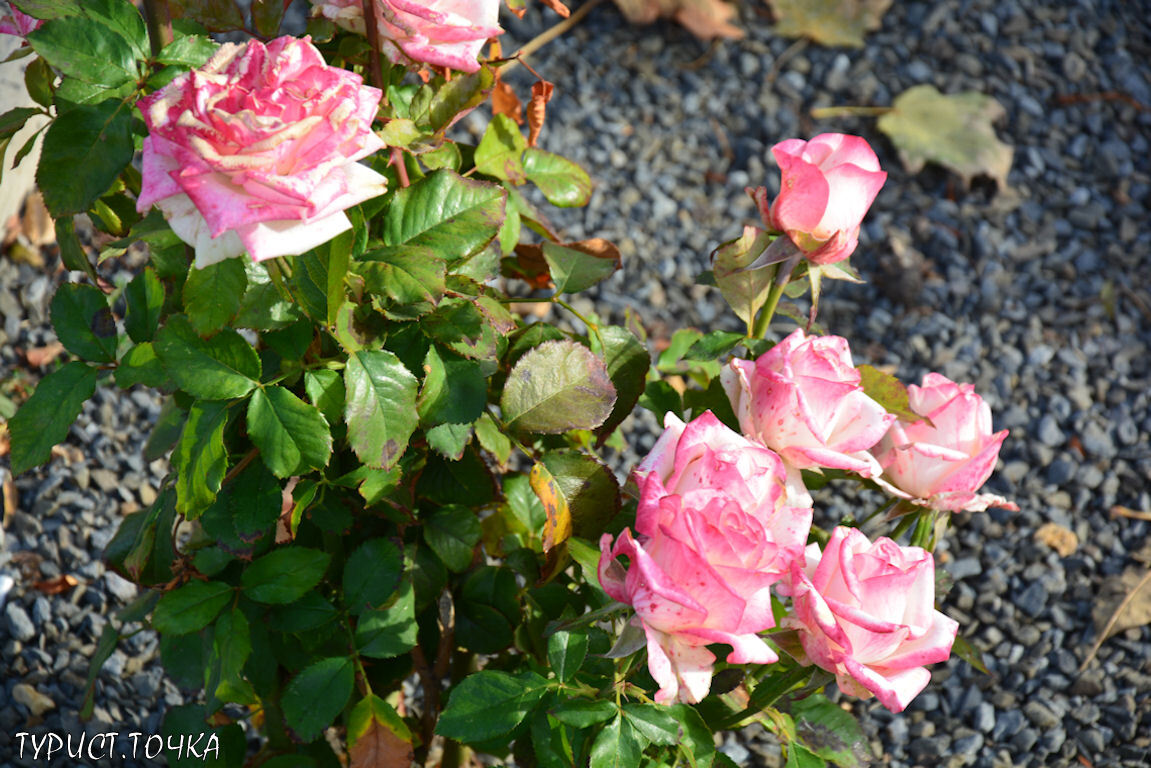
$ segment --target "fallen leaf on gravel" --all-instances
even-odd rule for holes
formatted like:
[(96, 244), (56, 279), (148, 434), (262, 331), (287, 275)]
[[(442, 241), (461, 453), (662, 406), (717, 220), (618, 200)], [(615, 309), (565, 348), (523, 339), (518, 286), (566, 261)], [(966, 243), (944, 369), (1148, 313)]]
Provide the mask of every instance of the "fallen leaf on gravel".
[(892, 140), (908, 172), (916, 173), (928, 162), (938, 163), (958, 173), (968, 186), (975, 176), (984, 175), (996, 180), (1001, 190), (1006, 188), (1013, 155), (1013, 147), (998, 140), (991, 123), (1006, 116), (1005, 110), (994, 98), (973, 91), (945, 96), (931, 85), (920, 85), (906, 91), (896, 98), (891, 110), (879, 118), (878, 127)]
[[(2, 485), (3, 511), (1, 524), (6, 525), (10, 515), (16, 511), (18, 502), (18, 497), (13, 478), (9, 474)], [(5, 449), (7, 449), (7, 441), (6, 438), (3, 442)], [(0, 452), (0, 456), (5, 455), (6, 451)]]
[(57, 577), (35, 582), (33, 585), (35, 589), (47, 595), (56, 595), (70, 590), (80, 583), (74, 576), (63, 574)]
[(681, 24), (702, 40), (720, 37), (736, 39), (744, 37), (744, 31), (729, 22), (736, 14), (735, 7), (720, 0), (615, 0), (616, 4), (632, 24), (650, 24), (658, 18), (672, 18)]
[(19, 569), (23, 581), (28, 582), (34, 582), (41, 579), (40, 564), (43, 558), (35, 552), (28, 550), (19, 550), (11, 554), (10, 562)]
[(32, 367), (42, 367), (50, 363), (58, 357), (64, 350), (62, 343), (58, 342), (53, 342), (45, 346), (28, 349), (25, 354), (26, 362)]
[(787, 37), (806, 37), (822, 45), (860, 47), (864, 45), (864, 33), (879, 29), (883, 16), (894, 0), (768, 0), (777, 17), (776, 34)]
[(60, 444), (55, 446), (51, 450), (51, 456), (62, 459), (69, 465), (84, 460), (84, 453), (78, 447), (65, 444)]
[(1078, 547), (1078, 537), (1074, 532), (1063, 526), (1053, 522), (1048, 522), (1043, 525), (1035, 532), (1034, 539), (1039, 542), (1045, 544), (1062, 556), (1066, 557), (1074, 553)]
[(1094, 602), (1093, 617), (1098, 638), (1104, 640), (1118, 632), (1151, 624), (1151, 580), (1148, 580), (1148, 570), (1140, 568), (1129, 568), (1120, 576), (1113, 576), (1106, 578)]

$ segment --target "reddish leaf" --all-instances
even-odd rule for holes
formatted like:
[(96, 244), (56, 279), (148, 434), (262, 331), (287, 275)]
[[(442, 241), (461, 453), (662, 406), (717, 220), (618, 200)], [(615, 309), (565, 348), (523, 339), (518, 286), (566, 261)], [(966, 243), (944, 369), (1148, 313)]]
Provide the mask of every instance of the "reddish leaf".
[(527, 118), (529, 126), (528, 146), (535, 147), (546, 116), (546, 105), (551, 98), (554, 90), (554, 85), (548, 81), (540, 80), (532, 85), (532, 98), (527, 110)]
[(80, 583), (75, 577), (65, 574), (53, 578), (35, 582), (33, 585), (35, 589), (47, 595), (57, 595), (70, 590)]

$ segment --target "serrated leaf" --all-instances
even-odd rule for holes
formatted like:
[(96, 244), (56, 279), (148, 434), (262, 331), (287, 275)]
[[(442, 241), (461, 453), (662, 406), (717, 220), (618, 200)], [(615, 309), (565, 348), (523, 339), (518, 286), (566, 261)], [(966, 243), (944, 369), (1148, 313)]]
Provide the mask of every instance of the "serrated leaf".
[(156, 352), (179, 387), (195, 397), (207, 400), (231, 399), (246, 396), (257, 385), (261, 372), (260, 360), (255, 350), (233, 329), (224, 329), (207, 341), (196, 334), (187, 316), (175, 315), (157, 333), (155, 339)]
[(564, 157), (536, 148), (529, 148), (524, 152), (523, 159), (524, 168), (528, 179), (537, 186), (551, 204), (560, 207), (580, 207), (586, 205), (590, 200), (592, 189), (591, 179), (581, 167)]
[(192, 69), (201, 67), (219, 48), (218, 44), (208, 37), (200, 35), (188, 35), (176, 39), (163, 48), (152, 61), (165, 65), (175, 65)]
[(286, 724), (302, 742), (312, 742), (332, 723), (351, 697), (354, 685), (354, 667), (351, 658), (326, 658), (311, 664), (294, 677), (285, 690), (281, 703)]
[(612, 243), (601, 238), (594, 238), (589, 240), (562, 244), (545, 242), (542, 247), (542, 255), (549, 267), (550, 274), (555, 284), (556, 294), (580, 292), (606, 279), (620, 269), (622, 258), (618, 248)]
[(96, 199), (106, 192), (121, 172), (131, 161), (134, 151), (131, 129), (131, 113), (124, 103), (109, 101), (100, 104), (76, 106), (60, 114), (50, 125), (45, 136), (36, 178), (50, 213), (58, 219), (87, 211)]
[(327, 466), (332, 450), (332, 438), (327, 421), (316, 407), (300, 400), (295, 394), (280, 386), (268, 386), (257, 390), (252, 394), (247, 411), (248, 434), (258, 449), (264, 462), (277, 477), (285, 478)]
[(869, 764), (870, 754), (867, 741), (858, 722), (849, 712), (845, 711), (821, 694), (814, 694), (791, 703), (791, 714), (795, 720), (797, 736), (803, 745), (819, 758), (833, 762), (842, 768), (853, 768)]
[(191, 325), (198, 334), (205, 336), (223, 327), (238, 314), (247, 283), (245, 268), (242, 259), (226, 259), (220, 262), (190, 271), (182, 291), (183, 305)]
[(916, 173), (928, 162), (938, 163), (958, 173), (969, 186), (974, 176), (985, 175), (997, 181), (1000, 189), (1005, 189), (1013, 157), (1013, 148), (997, 139), (992, 123), (1005, 118), (1005, 110), (994, 98), (977, 92), (965, 92), (946, 96), (932, 86), (924, 84), (909, 89), (896, 98), (890, 111), (878, 118), (878, 127), (892, 140), (908, 172)]
[(558, 680), (562, 682), (569, 682), (583, 663), (588, 651), (588, 637), (586, 633), (580, 632), (557, 631), (548, 638), (548, 655), (549, 663)]
[(233, 588), (226, 583), (211, 581), (191, 581), (183, 586), (165, 594), (158, 603), (152, 617), (152, 625), (159, 633), (177, 635), (198, 631), (211, 623), (233, 596)]
[(527, 147), (527, 143), (515, 122), (508, 115), (499, 114), (494, 117), (485, 132), (475, 152), (475, 167), (478, 172), (508, 181), (514, 184), (521, 184), (527, 181), (522, 156)]
[(483, 102), (494, 83), (494, 74), (488, 66), (482, 66), (475, 72), (465, 74), (458, 73), (443, 85), (435, 89), (428, 108), (428, 117), (432, 128), (438, 132), (445, 130), (463, 113), (470, 110)]
[(387, 538), (376, 538), (363, 543), (352, 552), (344, 566), (342, 580), (344, 599), (350, 612), (354, 614), (383, 605), (393, 595), (400, 584), (403, 568), (403, 556), (398, 547)]
[(151, 342), (143, 342), (132, 347), (126, 351), (119, 361), (114, 372), (114, 377), (118, 386), (125, 389), (138, 384), (157, 388), (161, 388), (170, 383), (167, 371), (156, 355)]
[(197, 401), (190, 409), (180, 437), (172, 456), (172, 466), (176, 476), (177, 510), (187, 518), (195, 518), (214, 501), (223, 481), (227, 466), (227, 456), (223, 436), (228, 418), (227, 404), (220, 401)]
[(65, 439), (72, 424), (80, 412), (84, 402), (94, 394), (98, 374), (96, 369), (80, 362), (70, 362), (42, 379), (30, 397), (8, 423), (10, 438), (10, 467), (13, 474), (17, 475), (48, 460), (52, 447)]
[(621, 714), (600, 731), (592, 745), (591, 751), (590, 768), (631, 768), (640, 764), (643, 746), (636, 737), (635, 732), (631, 725)]
[(600, 326), (597, 334), (592, 335), (593, 350), (603, 357), (609, 377), (616, 391), (617, 396), (610, 415), (597, 430), (602, 440), (627, 418), (644, 392), (647, 376), (651, 363), (651, 358), (644, 344), (623, 326)]
[(349, 768), (409, 768), (413, 760), (412, 734), (399, 714), (385, 701), (377, 696), (370, 694), (353, 708), (348, 720)]
[(435, 255), (430, 247), (402, 246), (377, 249), (364, 253), (353, 267), (354, 272), (364, 278), (364, 288), (367, 293), (386, 299), (385, 307), (390, 316), (400, 319), (413, 319), (432, 310), (444, 294), (447, 267), (445, 261)]
[(356, 620), (355, 642), (359, 654), (373, 658), (392, 658), (407, 652), (417, 645), (417, 625), (415, 619), (415, 594), (411, 580), (405, 580), (401, 583), (396, 600), (385, 608), (363, 611)]
[(105, 294), (94, 286), (66, 282), (59, 287), (51, 303), (51, 316), (53, 327), (59, 339), (66, 349), (79, 357), (96, 362), (110, 362), (115, 359), (118, 343), (116, 325)]
[(896, 415), (901, 419), (913, 422), (921, 421), (925, 418), (910, 410), (907, 387), (892, 375), (883, 372), (869, 365), (861, 365), (856, 367), (860, 374), (860, 383), (865, 394), (877, 402), (889, 413)]
[(737, 316), (750, 326), (756, 315), (766, 302), (776, 270), (772, 265), (753, 267), (754, 262), (761, 256), (771, 243), (771, 237), (758, 227), (746, 226), (740, 238), (721, 245), (712, 255), (713, 274), (720, 291)]
[(446, 707), (442, 712), (436, 726), (436, 734), (467, 743), (483, 742), (510, 734), (534, 707), (548, 686), (546, 680), (530, 672), (514, 676), (505, 672), (482, 670), (464, 678), (454, 689)]
[(617, 715), (619, 709), (614, 701), (601, 699), (570, 699), (562, 701), (548, 713), (558, 721), (573, 728), (584, 729)]
[(593, 429), (603, 423), (610, 414), (616, 398), (616, 392), (603, 362), (586, 347), (573, 341), (552, 341), (539, 345), (523, 355), (512, 369), (508, 377), (501, 400), (501, 410), (508, 425), (525, 432), (544, 433), (558, 433), (573, 429)]
[(623, 709), (625, 717), (636, 731), (650, 743), (666, 746), (674, 745), (679, 739), (679, 726), (675, 719), (662, 707), (649, 704), (626, 704)]
[(481, 251), (496, 237), (503, 221), (507, 194), (500, 186), (464, 179), (452, 171), (440, 170), (397, 192), (384, 215), (383, 236), (385, 244), (390, 246), (407, 245), (427, 247), (450, 263), (461, 261)]
[(487, 382), (478, 363), (457, 357), (449, 353), (441, 353), (433, 346), (429, 350), (424, 362), (424, 379), (418, 401), (418, 409), (422, 423), (426, 425), (455, 424), (469, 424), (477, 419), (483, 413), (487, 398)]
[(152, 341), (159, 324), (165, 297), (164, 287), (153, 267), (147, 267), (129, 282), (125, 290), (126, 314), (124, 321), (125, 329), (131, 339), (138, 343)]
[(345, 393), (343, 380), (337, 371), (325, 369), (304, 371), (305, 390), (313, 405), (317, 407), (327, 420), (330, 425), (342, 422), (345, 405)]
[(549, 451), (543, 457), (543, 461), (556, 485), (556, 489), (563, 497), (571, 517), (572, 534), (596, 541), (620, 506), (619, 485), (610, 469), (593, 456), (575, 451)]
[(778, 21), (774, 31), (783, 37), (806, 37), (822, 45), (860, 47), (864, 46), (864, 33), (880, 29), (883, 16), (894, 0), (769, 0)]
[(256, 460), (236, 476), (229, 487), (228, 504), (235, 530), (240, 539), (247, 542), (255, 541), (271, 532), (280, 516), (283, 502), (282, 489), (278, 480), (266, 467), (263, 461)]
[(254, 601), (269, 604), (286, 604), (297, 600), (318, 584), (325, 572), (332, 557), (326, 552), (299, 546), (287, 546), (273, 551), (252, 562), (243, 572), (241, 580), (245, 596)]
[(457, 573), (465, 571), (472, 564), (474, 548), (479, 541), (482, 533), (480, 523), (473, 511), (465, 507), (449, 506), (440, 509), (425, 521), (423, 530), (425, 541), (450, 570)]
[(512, 450), (512, 444), (510, 438), (503, 433), (489, 414), (485, 414), (474, 424), (475, 434), (481, 447), (495, 458), (501, 468), (505, 467), (510, 459)]
[(365, 465), (378, 469), (390, 468), (403, 454), (418, 422), (417, 405), (417, 380), (393, 353), (382, 350), (362, 350), (350, 354), (344, 374), (346, 396), (345, 419), (348, 426), (348, 439), (357, 456)]
[(139, 77), (134, 46), (122, 33), (99, 21), (79, 16), (50, 20), (26, 37), (34, 50), (65, 77), (109, 89), (134, 81)]

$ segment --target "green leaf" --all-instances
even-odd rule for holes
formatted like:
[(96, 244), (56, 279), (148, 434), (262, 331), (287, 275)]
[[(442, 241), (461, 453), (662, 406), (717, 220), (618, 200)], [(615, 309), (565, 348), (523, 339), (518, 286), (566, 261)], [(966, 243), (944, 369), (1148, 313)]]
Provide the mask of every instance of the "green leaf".
[[(24, 77), (25, 86), (30, 97), (37, 103), (45, 107), (51, 107), (53, 102), (53, 84), (56, 76), (46, 61), (42, 58), (37, 57), (30, 62), (25, 70)], [(18, 161), (13, 163), (13, 167), (18, 164)], [(4, 135), (1, 130), (0, 135)]]
[(512, 450), (512, 444), (510, 438), (503, 433), (489, 414), (484, 414), (475, 424), (475, 433), (482, 448), (494, 457), (501, 468), (505, 467), (510, 459)]
[(683, 356), (682, 360), (691, 361), (712, 361), (716, 360), (734, 348), (747, 338), (745, 334), (726, 331), (712, 331), (693, 343)]
[(164, 287), (152, 266), (146, 268), (129, 282), (125, 290), (125, 297), (127, 309), (124, 324), (129, 337), (136, 343), (152, 341), (159, 324), (165, 297)]
[(261, 364), (256, 351), (233, 329), (224, 329), (207, 341), (197, 334), (186, 316), (174, 315), (157, 333), (155, 339), (156, 352), (179, 387), (195, 397), (207, 400), (219, 400), (243, 397), (254, 389), (261, 375)]
[(299, 399), (295, 394), (280, 386), (268, 386), (256, 390), (250, 399), (247, 412), (248, 434), (260, 452), (264, 462), (277, 477), (285, 478), (315, 469), (321, 469), (327, 465), (332, 453), (332, 439), (328, 423), (317, 408)]
[(108, 304), (107, 297), (98, 288), (84, 284), (64, 283), (58, 289), (51, 303), (52, 324), (60, 341), (68, 351), (84, 359), (99, 362), (112, 362), (116, 355), (118, 339), (115, 322)]
[(151, 342), (143, 342), (127, 350), (119, 361), (114, 372), (114, 377), (118, 386), (125, 389), (137, 384), (142, 384), (150, 387), (161, 388), (171, 383), (166, 370), (156, 355)]
[(423, 179), (398, 191), (384, 214), (383, 235), (385, 244), (390, 246), (407, 245), (427, 247), (450, 263), (460, 261), (481, 251), (496, 237), (505, 215), (506, 191), (496, 185), (464, 179), (454, 172), (443, 170), (433, 172)]
[(104, 625), (89, 664), (84, 697), (79, 713), (80, 717), (86, 720), (91, 718), (94, 709), (95, 687), (96, 680), (104, 664), (116, 649), (120, 639), (119, 633), (112, 622), (108, 622)]
[(502, 333), (509, 329), (505, 326), (497, 327), (481, 308), (478, 301), (461, 298), (453, 298), (442, 301), (434, 312), (422, 318), (421, 327), (428, 336), (459, 355), (480, 360), (489, 360), (497, 356)]
[(501, 410), (508, 425), (525, 432), (558, 433), (573, 429), (592, 429), (603, 423), (610, 414), (616, 398), (616, 392), (603, 362), (586, 347), (573, 341), (552, 341), (539, 345), (523, 355), (510, 372), (501, 399)]
[(738, 317), (750, 326), (755, 317), (766, 302), (776, 271), (773, 265), (753, 266), (755, 261), (760, 257), (772, 242), (772, 237), (758, 227), (746, 226), (741, 237), (720, 246), (712, 255), (713, 271), (716, 283), (725, 299)]
[(348, 426), (348, 439), (358, 458), (367, 466), (378, 469), (391, 468), (404, 453), (409, 439), (417, 426), (417, 380), (392, 352), (380, 350), (362, 350), (350, 354), (344, 374), (346, 394), (345, 420)]
[(240, 302), (240, 309), (232, 325), (238, 327), (244, 327), (259, 330), (279, 330), (301, 319), (301, 313), (297, 305), (289, 301), (280, 287), (273, 283), (265, 265), (243, 259), (247, 274), (247, 288)]
[[(154, 745), (164, 747), (164, 753), (169, 768), (238, 768), (243, 764), (246, 748), (246, 741), (243, 729), (234, 722), (216, 729), (207, 723), (207, 708), (202, 705), (184, 705), (167, 709), (157, 739), (163, 739)], [(198, 750), (204, 750), (212, 738), (218, 749), (211, 750), (211, 759), (205, 759), (206, 755), (194, 755), (186, 748), (177, 745), (186, 745), (199, 738)], [(140, 753), (150, 754), (145, 747)]]
[(870, 752), (866, 738), (859, 724), (853, 716), (830, 701), (823, 694), (814, 694), (791, 703), (791, 714), (795, 721), (798, 738), (806, 748), (820, 758), (830, 761), (843, 768), (853, 768), (870, 764)]
[(43, 110), (35, 107), (18, 107), (7, 111), (0, 115), (0, 138), (9, 138), (19, 131), (24, 125), (28, 119), (35, 115), (43, 114)]
[(238, 537), (245, 542), (254, 542), (272, 531), (282, 511), (282, 489), (276, 477), (269, 472), (263, 461), (256, 460), (236, 476), (229, 488), (228, 501), (230, 514)]
[(80, 362), (70, 362), (42, 379), (31, 396), (8, 423), (11, 443), (10, 463), (11, 473), (17, 475), (48, 460), (53, 446), (63, 441), (85, 402), (94, 394), (98, 373), (96, 369)]
[(108, 101), (94, 106), (80, 105), (61, 113), (50, 125), (45, 136), (36, 178), (50, 213), (58, 219), (87, 211), (99, 196), (105, 193), (121, 172), (131, 161), (134, 151), (131, 129), (131, 113), (122, 102)]
[(280, 0), (254, 0), (251, 6), (252, 20), (259, 35), (264, 38), (274, 38), (278, 35), (287, 4)]
[(590, 200), (592, 188), (591, 179), (581, 167), (564, 157), (536, 148), (529, 148), (524, 152), (523, 161), (525, 172), (529, 180), (537, 186), (551, 204), (560, 207), (580, 207), (586, 205)]
[(445, 290), (446, 262), (427, 247), (401, 246), (376, 249), (363, 254), (354, 266), (354, 272), (364, 278), (367, 293), (386, 299), (385, 305), (387, 313), (395, 319), (413, 319), (431, 311), (442, 297)]
[(647, 375), (651, 364), (651, 358), (644, 344), (623, 326), (600, 326), (597, 334), (591, 334), (592, 350), (603, 357), (609, 377), (615, 389), (617, 396), (610, 415), (596, 431), (602, 436), (606, 436), (627, 418), (644, 392)]
[(667, 707), (668, 713), (678, 721), (680, 726), (679, 746), (688, 754), (690, 764), (703, 768), (710, 766), (716, 753), (712, 732), (706, 725), (697, 711), (687, 704), (679, 703)]
[(193, 18), (209, 30), (215, 32), (226, 32), (246, 29), (245, 20), (242, 12), (234, 0), (169, 0), (170, 7), (177, 12), (172, 15), (176, 17)]
[(585, 729), (595, 724), (616, 716), (620, 710), (614, 701), (602, 699), (587, 699), (579, 698), (560, 701), (556, 708), (549, 712), (557, 721), (577, 729)]
[(150, 52), (148, 34), (144, 20), (133, 4), (124, 0), (83, 0), (83, 15), (98, 21), (124, 38), (130, 44), (137, 59), (146, 59)]
[(448, 506), (442, 508), (425, 521), (423, 529), (425, 541), (450, 570), (458, 573), (466, 570), (471, 566), (475, 546), (479, 541), (482, 534), (480, 523), (473, 511), (465, 507), (455, 506)]
[(588, 646), (588, 637), (586, 633), (578, 632), (556, 631), (548, 640), (548, 658), (552, 670), (560, 682), (569, 682), (582, 665), (587, 654)]
[(620, 268), (622, 257), (617, 247), (608, 241), (599, 238), (562, 245), (545, 241), (542, 247), (542, 254), (549, 266), (549, 271), (555, 284), (555, 293), (574, 293), (583, 291), (609, 277)]
[(55, 220), (55, 233), (60, 252), (61, 261), (69, 271), (84, 271), (94, 283), (98, 278), (95, 268), (90, 261), (86, 253), (80, 244), (75, 228), (72, 215)]
[(343, 381), (337, 371), (325, 369), (305, 371), (304, 376), (305, 391), (311, 401), (320, 411), (329, 424), (338, 424), (342, 422), (345, 405), (345, 393)]
[(298, 600), (284, 606), (272, 609), (269, 618), (268, 627), (276, 631), (294, 633), (304, 632), (323, 626), (336, 617), (338, 613), (334, 605), (315, 591), (310, 591)]
[(143, 455), (146, 461), (151, 462), (163, 456), (176, 445), (181, 435), (188, 414), (186, 410), (175, 402), (174, 398), (168, 397), (162, 403), (160, 412), (145, 444), (143, 451)]
[(958, 635), (955, 639), (952, 650), (954, 654), (985, 675), (990, 675), (983, 659), (983, 654), (977, 649), (962, 635)]
[(357, 614), (365, 610), (379, 607), (391, 598), (400, 584), (403, 570), (403, 555), (399, 548), (387, 538), (375, 538), (362, 544), (352, 552), (344, 566), (342, 582), (345, 603), (352, 614)]
[(479, 70), (470, 74), (455, 73), (451, 80), (436, 89), (429, 106), (428, 113), (431, 127), (438, 132), (443, 131), (463, 113), (481, 104), (494, 83), (494, 73), (488, 66), (481, 66)]
[(545, 453), (542, 460), (554, 480), (556, 490), (563, 498), (571, 517), (572, 532), (579, 537), (597, 540), (620, 507), (620, 494), (618, 482), (610, 469), (593, 456), (575, 451), (564, 450)]
[(353, 230), (348, 230), (334, 237), (327, 245), (327, 280), (326, 284), (327, 326), (336, 326), (338, 313), (346, 299), (345, 281), (351, 262), (351, 254), (354, 238)]
[(456, 640), (462, 646), (476, 653), (491, 654), (497, 653), (508, 647), (514, 639), (514, 629), (521, 621), (521, 609), (517, 598), (518, 590), (515, 575), (508, 567), (483, 566), (473, 571), (465, 580), (456, 605)]
[(300, 672), (288, 685), (281, 702), (286, 724), (302, 742), (310, 742), (318, 738), (344, 708), (352, 694), (355, 676), (352, 658), (326, 658), (312, 664)]
[(220, 46), (208, 37), (200, 35), (188, 35), (177, 39), (165, 46), (153, 60), (157, 63), (164, 65), (175, 65), (191, 69), (200, 68), (218, 50)]
[(152, 617), (152, 625), (155, 630), (163, 634), (181, 635), (201, 630), (214, 620), (223, 608), (233, 597), (233, 588), (227, 584), (222, 582), (193, 580), (181, 587), (165, 594), (158, 603)]
[(415, 594), (411, 580), (404, 580), (401, 584), (397, 598), (390, 606), (376, 610), (367, 610), (360, 614), (356, 624), (355, 641), (359, 654), (373, 658), (390, 658), (406, 653), (417, 645), (417, 627), (415, 619)]
[(547, 681), (533, 673), (523, 673), (517, 676), (495, 670), (482, 670), (464, 678), (455, 688), (436, 725), (436, 733), (449, 738), (466, 743), (486, 741), (504, 736), (512, 732), (535, 706), (547, 688)]
[(81, 15), (83, 11), (80, 0), (13, 0), (10, 4), (14, 5), (25, 13), (35, 18), (47, 20)]
[(1013, 147), (998, 140), (992, 124), (1006, 115), (1002, 105), (991, 96), (975, 92), (944, 95), (931, 85), (924, 84), (909, 89), (896, 98), (890, 111), (878, 118), (878, 128), (890, 138), (908, 171), (915, 174), (928, 162), (938, 163), (958, 173), (969, 186), (974, 176), (985, 175), (996, 180), (1000, 189), (1005, 189), (1013, 157)]
[(785, 764), (785, 768), (825, 768), (826, 762), (820, 757), (816, 755), (799, 743), (792, 742), (788, 747), (788, 756)]
[(47, 22), (38, 29), (30, 33), (27, 38), (34, 50), (65, 77), (109, 89), (134, 81), (140, 76), (132, 43), (117, 30), (95, 19), (73, 16)]
[(518, 185), (527, 182), (522, 156), (527, 147), (527, 143), (516, 123), (506, 114), (498, 114), (492, 120), (485, 132), (475, 152), (475, 167), (477, 172), (496, 177)]
[(910, 409), (907, 387), (894, 376), (883, 372), (869, 365), (861, 365), (857, 367), (861, 378), (860, 383), (863, 389), (864, 393), (880, 404), (884, 409), (904, 420), (911, 422), (921, 421), (925, 418)]
[(238, 314), (247, 284), (244, 261), (240, 259), (226, 259), (203, 268), (191, 269), (182, 291), (184, 309), (193, 328), (198, 334), (206, 336), (223, 327)]
[(179, 441), (172, 456), (172, 466), (176, 473), (177, 511), (186, 517), (195, 518), (214, 501), (223, 481), (227, 466), (227, 455), (224, 445), (223, 435), (228, 419), (226, 403), (218, 401), (197, 401), (190, 409)]
[(625, 704), (624, 709), (624, 716), (637, 732), (647, 741), (655, 744), (667, 746), (676, 744), (679, 739), (679, 725), (674, 717), (662, 707), (649, 704)]
[(487, 398), (487, 382), (478, 363), (460, 358), (447, 353), (441, 354), (434, 346), (429, 348), (424, 364), (424, 380), (418, 401), (418, 409), (421, 420), (425, 425), (454, 424), (469, 424), (477, 419), (483, 413)]
[(640, 764), (643, 749), (631, 725), (621, 714), (601, 730), (592, 745), (590, 768), (632, 768)]
[(318, 584), (327, 569), (332, 556), (323, 551), (292, 545), (277, 549), (257, 559), (244, 570), (241, 580), (245, 596), (254, 601), (269, 604), (284, 604), (294, 602)]
[[(248, 620), (238, 607), (234, 607), (230, 612), (223, 613), (216, 621), (213, 636), (214, 656), (219, 662), (219, 680), (221, 685), (235, 685), (242, 680), (242, 670), (252, 650)], [(220, 691), (218, 687), (208, 693), (221, 699)]]
[(314, 250), (295, 256), (290, 284), (293, 296), (300, 308), (312, 319), (322, 325), (327, 323), (328, 312), (327, 297), (329, 273), (327, 266), (327, 255), (322, 256)]

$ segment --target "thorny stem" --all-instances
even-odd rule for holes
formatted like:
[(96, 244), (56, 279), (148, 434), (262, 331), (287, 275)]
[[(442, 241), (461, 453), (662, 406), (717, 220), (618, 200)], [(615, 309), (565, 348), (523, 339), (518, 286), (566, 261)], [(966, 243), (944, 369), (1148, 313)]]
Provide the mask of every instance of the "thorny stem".
[(362, 10), (365, 23), (367, 39), (370, 47), (369, 62), (369, 82), (381, 91), (385, 90), (384, 82), (380, 58), (380, 43), (378, 30), (376, 24), (376, 16), (374, 10), (375, 0), (361, 0)]
[(144, 9), (151, 49), (153, 57), (157, 56), (163, 48), (173, 41), (173, 33), (170, 12), (166, 0), (143, 0)]
[(401, 187), (405, 188), (409, 186), (410, 182), (402, 149), (398, 147), (392, 147), (389, 163), (395, 167), (398, 175)]

